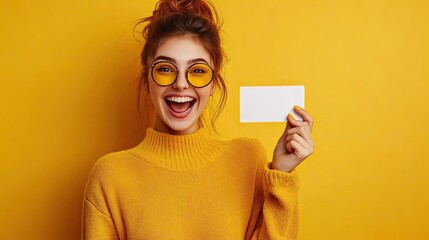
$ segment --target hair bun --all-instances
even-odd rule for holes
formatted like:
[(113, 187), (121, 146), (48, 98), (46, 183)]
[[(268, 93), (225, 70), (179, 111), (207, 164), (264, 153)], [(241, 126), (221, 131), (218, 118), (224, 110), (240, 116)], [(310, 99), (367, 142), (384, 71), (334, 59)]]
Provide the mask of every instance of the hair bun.
[(215, 11), (213, 11), (214, 8), (212, 3), (206, 0), (160, 0), (157, 4), (153, 13), (153, 18), (157, 19), (166, 17), (172, 14), (196, 15), (207, 19), (211, 22), (216, 24), (217, 20), (217, 15)]

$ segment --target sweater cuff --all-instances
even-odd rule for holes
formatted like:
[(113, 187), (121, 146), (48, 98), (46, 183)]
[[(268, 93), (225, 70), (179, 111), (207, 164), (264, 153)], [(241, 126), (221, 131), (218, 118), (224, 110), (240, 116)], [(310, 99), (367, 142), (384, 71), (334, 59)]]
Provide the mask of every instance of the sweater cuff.
[(271, 162), (270, 162), (265, 165), (264, 170), (264, 181), (266, 185), (266, 187), (270, 188), (277, 187), (286, 187), (290, 188), (290, 187), (298, 189), (298, 180), (296, 168), (294, 169), (290, 172), (289, 173), (278, 170), (271, 169)]

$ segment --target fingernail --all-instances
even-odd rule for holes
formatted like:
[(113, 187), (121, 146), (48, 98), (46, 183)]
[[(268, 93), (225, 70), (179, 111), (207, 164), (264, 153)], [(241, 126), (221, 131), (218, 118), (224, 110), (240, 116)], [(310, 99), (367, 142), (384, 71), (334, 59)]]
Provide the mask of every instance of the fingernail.
[(302, 108), (298, 106), (294, 106), (294, 109), (297, 110), (302, 110)]
[(290, 119), (294, 119), (293, 115), (290, 113), (289, 112), (288, 116)]

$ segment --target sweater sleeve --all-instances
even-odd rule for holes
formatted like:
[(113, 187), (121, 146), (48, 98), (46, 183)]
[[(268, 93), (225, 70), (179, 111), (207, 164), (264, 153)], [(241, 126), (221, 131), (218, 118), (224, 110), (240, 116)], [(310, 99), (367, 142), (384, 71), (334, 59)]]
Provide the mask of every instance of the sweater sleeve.
[(114, 240), (119, 239), (115, 224), (110, 213), (106, 197), (108, 197), (109, 185), (106, 181), (106, 171), (100, 159), (94, 166), (89, 176), (84, 195), (82, 214), (82, 225), (81, 240)]
[(94, 204), (89, 200), (85, 197), (83, 207), (82, 240), (109, 240), (118, 239), (118, 237), (111, 217), (105, 214), (98, 210)]
[(272, 240), (297, 239), (298, 225), (298, 206), (297, 201), (299, 188), (296, 169), (289, 173), (270, 169), (271, 163), (267, 163), (264, 165), (260, 166), (256, 177), (259, 184), (256, 184), (256, 187), (264, 188), (259, 192), (256, 188), (256, 193), (263, 192), (263, 203), (256, 204), (251, 214), (250, 225), (248, 229), (248, 235), (245, 239), (260, 240)]
[(264, 195), (265, 197), (261, 215), (259, 215), (260, 221), (251, 239), (268, 239), (272, 240), (283, 239), (297, 239), (298, 225), (298, 205), (297, 203), (298, 193), (297, 174), (295, 169), (290, 173), (286, 173), (279, 171), (269, 169), (269, 166), (266, 166), (264, 172), (263, 180), (264, 186)]

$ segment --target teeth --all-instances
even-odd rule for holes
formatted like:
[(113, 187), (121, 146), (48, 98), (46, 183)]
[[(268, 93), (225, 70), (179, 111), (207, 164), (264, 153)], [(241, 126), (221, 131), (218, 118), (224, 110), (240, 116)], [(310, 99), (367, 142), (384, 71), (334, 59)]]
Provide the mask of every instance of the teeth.
[(188, 97), (167, 97), (167, 100), (170, 101), (179, 103), (190, 102), (194, 100), (194, 98)]

